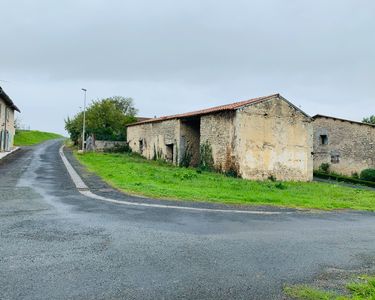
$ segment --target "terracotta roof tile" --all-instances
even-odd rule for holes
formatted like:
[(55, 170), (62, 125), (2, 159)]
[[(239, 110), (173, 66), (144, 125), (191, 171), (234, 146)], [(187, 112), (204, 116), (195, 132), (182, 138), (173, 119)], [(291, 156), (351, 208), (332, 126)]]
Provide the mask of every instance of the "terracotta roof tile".
[(174, 115), (164, 116), (143, 121), (130, 124), (127, 126), (131, 126), (149, 123), (165, 121), (165, 120), (178, 119), (182, 118), (198, 116), (224, 111), (230, 111), (235, 110), (244, 106), (255, 103), (264, 101), (275, 97), (279, 97), (279, 94), (275, 94), (267, 96), (260, 97), (247, 100), (219, 106), (209, 108), (195, 111), (186, 113), (178, 114)]

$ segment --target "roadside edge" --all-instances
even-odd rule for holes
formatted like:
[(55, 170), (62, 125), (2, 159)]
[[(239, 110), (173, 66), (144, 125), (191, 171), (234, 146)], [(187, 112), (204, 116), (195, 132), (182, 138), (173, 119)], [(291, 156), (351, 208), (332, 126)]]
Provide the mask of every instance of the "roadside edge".
[(92, 192), (79, 175), (70, 163), (66, 157), (63, 151), (65, 145), (62, 145), (59, 150), (60, 156), (68, 172), (68, 173), (77, 189), (81, 194), (89, 198), (108, 202), (118, 204), (132, 206), (136, 206), (156, 208), (163, 208), (190, 211), (212, 212), (227, 213), (233, 213), (263, 215), (272, 215), (289, 214), (293, 212), (267, 211), (250, 210), (230, 209), (202, 208), (196, 207), (171, 205), (146, 203), (140, 202), (132, 202), (120, 200), (113, 199), (98, 195)]
[(21, 148), (17, 146), (18, 147), (14, 147), (11, 151), (4, 152), (0, 152), (0, 162), (3, 158), (4, 159), (10, 155), (11, 155), (17, 151), (21, 149)]

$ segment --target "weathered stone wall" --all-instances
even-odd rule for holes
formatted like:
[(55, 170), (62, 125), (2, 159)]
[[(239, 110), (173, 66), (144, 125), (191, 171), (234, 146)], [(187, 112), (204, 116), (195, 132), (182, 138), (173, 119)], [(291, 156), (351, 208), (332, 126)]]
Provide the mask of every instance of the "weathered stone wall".
[(201, 117), (200, 134), (201, 132), (200, 143), (202, 145), (206, 143), (212, 147), (212, 156), (215, 169), (225, 172), (235, 167), (235, 159), (233, 151), (234, 131), (233, 120), (236, 113), (231, 111), (229, 112), (223, 112), (206, 115)]
[(177, 164), (179, 155), (180, 131), (180, 121), (176, 119), (159, 122), (141, 124), (127, 127), (127, 141), (132, 151), (140, 154), (149, 159), (155, 159), (153, 158), (163, 159)]
[(235, 119), (235, 155), (240, 175), (244, 178), (262, 180), (272, 177), (278, 180), (304, 181), (308, 181), (312, 180), (313, 172), (313, 160), (312, 153), (313, 149), (312, 138), (313, 133), (312, 120), (290, 105), (281, 99), (275, 97), (274, 99), (256, 104), (251, 105), (237, 111)]
[(312, 120), (290, 104), (280, 98), (276, 97), (271, 100), (250, 105), (236, 111), (217, 112), (206, 115), (181, 120), (177, 119), (129, 126), (127, 130), (127, 140), (132, 150), (141, 154), (149, 159), (161, 158), (179, 165), (188, 151), (192, 152), (191, 165), (198, 165), (200, 158), (200, 149), (205, 145), (209, 145), (215, 170), (225, 172), (234, 172), (245, 178), (263, 180), (271, 177), (281, 180), (312, 181), (313, 161), (312, 157), (313, 145), (313, 133)]
[[(354, 173), (360, 173), (363, 169), (370, 168), (375, 168), (375, 126), (363, 125), (346, 121), (336, 120), (332, 118), (327, 118), (319, 117), (314, 120), (314, 169), (317, 170), (322, 163), (329, 163), (331, 171), (345, 175), (351, 175)], [(327, 144), (322, 144), (321, 135), (327, 135)]]
[[(14, 110), (9, 108), (1, 98), (0, 100), (0, 151), (9, 150), (13, 147), (14, 137), (15, 133), (14, 120)], [(9, 135), (8, 136), (9, 142), (8, 140), (7, 145), (5, 145), (5, 134), (6, 136), (5, 128)], [(5, 110), (7, 109), (8, 118), (5, 121)]]
[(190, 166), (198, 166), (200, 159), (200, 118), (193, 118), (189, 119), (180, 121), (180, 132), (179, 155), (179, 163), (189, 163)]
[(94, 142), (93, 149), (91, 150), (100, 152), (112, 149), (119, 146), (126, 146), (127, 144), (127, 142), (123, 141), (113, 141), (99, 140), (95, 140)]

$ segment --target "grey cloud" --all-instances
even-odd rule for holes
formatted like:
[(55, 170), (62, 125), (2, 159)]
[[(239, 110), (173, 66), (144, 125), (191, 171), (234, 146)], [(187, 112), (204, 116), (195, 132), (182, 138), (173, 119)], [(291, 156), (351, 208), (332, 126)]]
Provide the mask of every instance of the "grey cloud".
[[(165, 1), (102, 1), (96, 0), (36, 1), (4, 0), (1, 7), (2, 15), (0, 58), (0, 78), (11, 79), (16, 83), (7, 87), (24, 99), (23, 82), (27, 81), (28, 95), (34, 97), (32, 102), (54, 101), (67, 104), (60, 109), (67, 115), (73, 102), (68, 97), (83, 84), (90, 87), (94, 97), (118, 93), (134, 97), (143, 114), (156, 115), (178, 112), (279, 91), (312, 112), (337, 114), (358, 119), (369, 110), (359, 107), (351, 108), (354, 99), (366, 107), (373, 106), (375, 57), (375, 43), (373, 36), (375, 25), (375, 3), (371, 1), (344, 1), (340, 0), (322, 1), (275, 0), (257, 1)], [(27, 116), (27, 122), (38, 124), (31, 116)], [(187, 99), (183, 105), (175, 99)]]

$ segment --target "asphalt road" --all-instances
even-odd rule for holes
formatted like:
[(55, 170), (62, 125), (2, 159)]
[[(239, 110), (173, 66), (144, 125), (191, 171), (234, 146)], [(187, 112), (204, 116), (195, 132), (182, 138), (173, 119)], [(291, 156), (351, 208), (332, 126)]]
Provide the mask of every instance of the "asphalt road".
[[(0, 162), (0, 299), (283, 299), (282, 286), (287, 284), (312, 281), (328, 269), (349, 269), (367, 267), (373, 263), (375, 255), (375, 214), (355, 212), (313, 213), (281, 210), (280, 215), (258, 215), (212, 212), (186, 211), (178, 209), (153, 208), (115, 204), (84, 197), (76, 191), (58, 154), (60, 141), (50, 141), (36, 147), (26, 148)], [(100, 193), (109, 193), (112, 197), (118, 195), (97, 179), (86, 174), (82, 174)]]

